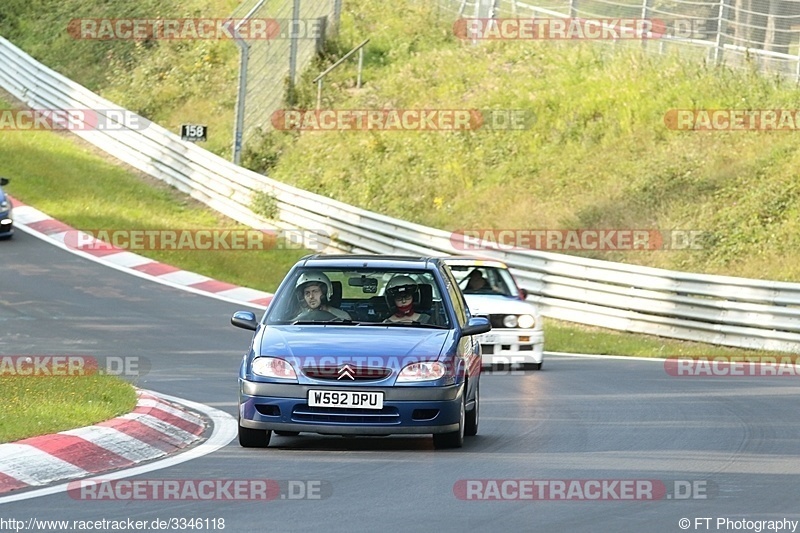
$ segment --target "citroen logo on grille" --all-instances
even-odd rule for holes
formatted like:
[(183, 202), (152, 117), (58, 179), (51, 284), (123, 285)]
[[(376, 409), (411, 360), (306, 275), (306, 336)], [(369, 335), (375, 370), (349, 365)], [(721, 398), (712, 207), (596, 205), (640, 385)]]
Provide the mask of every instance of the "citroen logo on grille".
[(352, 367), (346, 364), (338, 370), (339, 377), (338, 375), (337, 381), (346, 377), (351, 380), (355, 380)]

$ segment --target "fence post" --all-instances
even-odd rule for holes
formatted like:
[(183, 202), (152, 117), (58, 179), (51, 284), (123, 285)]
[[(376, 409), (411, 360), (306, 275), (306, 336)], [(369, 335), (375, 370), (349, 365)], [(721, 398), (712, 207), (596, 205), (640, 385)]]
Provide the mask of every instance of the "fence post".
[(293, 5), (293, 9), (290, 40), (289, 68), (288, 79), (288, 83), (286, 99), (289, 106), (295, 105), (295, 88), (296, 78), (297, 60), (299, 41), (299, 31), (296, 30), (300, 27), (300, 4), (301, 0), (294, 0)]
[(318, 84), (317, 87), (317, 103), (316, 108), (320, 109), (321, 105), (322, 89), (323, 80), (326, 75), (337, 67), (357, 51), (359, 52), (358, 81), (358, 88), (361, 88), (361, 82), (363, 62), (363, 48), (371, 39), (365, 39), (356, 47), (351, 50), (314, 79), (313, 82)]
[(339, 27), (342, 7), (342, 0), (334, 0), (334, 4), (333, 15), (334, 25), (337, 32)]
[(797, 63), (795, 75), (795, 79), (797, 83), (800, 83), (800, 53), (799, 51), (797, 58)]
[[(245, 16), (243, 21), (232, 28), (232, 33), (237, 44), (240, 48), (240, 65), (237, 96), (233, 141), (233, 149), (232, 160), (234, 164), (240, 165), (241, 157), (241, 153), (243, 146), (243, 134), (245, 110), (250, 45), (242, 38), (238, 31), (239, 28), (244, 21), (250, 19), (257, 10), (260, 9), (266, 0), (260, 0)], [(225, 24), (234, 24), (230, 21)]]
[(236, 105), (236, 114), (234, 130), (233, 163), (237, 165), (241, 164), (241, 153), (243, 146), (243, 127), (245, 112), (246, 93), (247, 81), (247, 74), (249, 59), (249, 45), (246, 43), (240, 43), (240, 67), (237, 98)]
[(714, 57), (714, 61), (716, 65), (720, 64), (723, 58), (723, 50), (724, 42), (723, 44), (724, 24), (726, 20), (725, 15), (726, 0), (719, 0), (719, 5), (717, 29)]
[[(648, 19), (649, 13), (649, 9), (651, 6), (651, 0), (643, 0), (641, 16), (643, 22), (650, 19)], [(641, 44), (643, 49), (646, 49), (647, 45), (647, 37), (645, 33), (642, 33), (641, 37)]]

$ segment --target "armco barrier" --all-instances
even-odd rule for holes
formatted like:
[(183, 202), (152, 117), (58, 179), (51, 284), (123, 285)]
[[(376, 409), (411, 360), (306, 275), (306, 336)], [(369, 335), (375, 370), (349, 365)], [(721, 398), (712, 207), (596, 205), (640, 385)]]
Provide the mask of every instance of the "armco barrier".
[[(544, 252), (518, 252), (495, 250), (481, 254), (506, 261), (546, 316), (625, 331), (726, 345), (800, 353), (800, 284), (676, 272)], [(450, 233), (376, 214), (312, 193), (300, 190), (231, 164), (154, 124), (142, 130), (76, 131), (79, 136), (122, 161), (173, 186), (235, 220), (257, 228), (302, 228), (321, 230), (333, 236), (332, 249), (343, 252), (360, 253), (446, 255), (459, 252), (454, 248)], [(33, 109), (76, 109), (123, 110), (32, 59), (8, 41), (0, 37), (0, 86)], [(266, 221), (249, 208), (254, 193), (263, 191), (276, 197), (278, 219)]]

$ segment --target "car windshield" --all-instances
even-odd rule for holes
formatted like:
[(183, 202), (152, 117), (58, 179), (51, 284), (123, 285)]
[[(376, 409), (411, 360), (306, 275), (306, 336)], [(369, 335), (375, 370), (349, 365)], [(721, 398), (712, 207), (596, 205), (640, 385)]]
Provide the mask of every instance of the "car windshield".
[(437, 327), (450, 328), (450, 319), (442, 299), (442, 291), (434, 275), (429, 271), (358, 269), (332, 269), (306, 268), (296, 270), (283, 282), (271, 304), (265, 318), (267, 325), (341, 324), (346, 325), (371, 325)]
[(465, 295), (474, 294), (490, 294), (516, 297), (517, 293), (516, 286), (511, 275), (507, 269), (492, 266), (476, 265), (455, 265), (451, 264), (450, 268), (460, 287)]

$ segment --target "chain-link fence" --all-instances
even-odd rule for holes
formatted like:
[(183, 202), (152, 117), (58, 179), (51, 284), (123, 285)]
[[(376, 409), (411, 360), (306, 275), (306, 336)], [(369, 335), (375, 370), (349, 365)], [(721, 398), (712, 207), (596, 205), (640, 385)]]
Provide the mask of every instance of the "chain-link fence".
[(266, 21), (267, 39), (241, 39), (237, 42), (242, 50), (246, 75), (240, 78), (239, 114), (242, 118), (235, 133), (234, 159), (256, 131), (270, 129), (271, 115), (291, 100), (295, 81), (302, 70), (308, 66), (317, 53), (321, 51), (326, 37), (332, 36), (339, 24), (342, 0), (244, 0), (230, 16), (234, 24), (246, 24), (243, 19)]
[(449, 11), (456, 17), (485, 19), (490, 18), (519, 17), (589, 19), (635, 19), (651, 21), (655, 37), (641, 41), (646, 50), (663, 52), (671, 46), (694, 47), (701, 51), (709, 61), (736, 67), (753, 66), (763, 72), (776, 73), (793, 77), (800, 82), (800, 0), (529, 0), (525, 2), (514, 0), (439, 0), (440, 9)]

